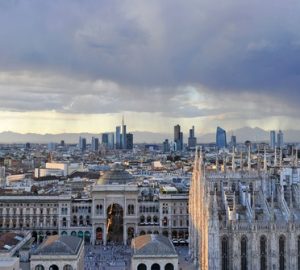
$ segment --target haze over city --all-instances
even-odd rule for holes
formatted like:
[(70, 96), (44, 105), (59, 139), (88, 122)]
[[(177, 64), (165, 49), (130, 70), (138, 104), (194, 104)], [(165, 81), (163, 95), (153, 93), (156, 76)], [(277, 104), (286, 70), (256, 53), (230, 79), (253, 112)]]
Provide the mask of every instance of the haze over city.
[(211, 1), (106, 1), (29, 1), (0, 1), (0, 36), (1, 40), (0, 77), (0, 103), (1, 131), (12, 131), (24, 133), (99, 132), (114, 129), (124, 115), (131, 130), (169, 133), (177, 122), (186, 130), (193, 124), (198, 132), (207, 133), (214, 132), (218, 124), (228, 130), (246, 126), (267, 129), (297, 129), (300, 123), (299, 110), (300, 30), (300, 2), (290, 0), (282, 2), (267, 1), (228, 1), (217, 4)]

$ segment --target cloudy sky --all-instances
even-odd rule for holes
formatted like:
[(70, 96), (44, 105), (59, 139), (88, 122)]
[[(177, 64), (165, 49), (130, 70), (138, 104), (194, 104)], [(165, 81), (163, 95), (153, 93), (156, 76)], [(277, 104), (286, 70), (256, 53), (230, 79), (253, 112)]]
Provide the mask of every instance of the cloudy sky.
[(180, 123), (186, 131), (191, 125), (195, 125), (198, 132), (212, 132), (218, 124), (227, 129), (233, 129), (245, 126), (258, 127), (266, 129), (299, 129), (300, 73), (300, 2), (296, 0), (277, 1), (271, 0), (228, 0), (219, 2), (208, 0), (118, 0), (44, 0), (0, 0), (0, 114), (1, 120), (0, 131), (8, 130), (22, 132), (52, 133), (67, 132), (101, 132), (114, 129), (124, 113), (129, 130), (171, 132), (174, 124)]

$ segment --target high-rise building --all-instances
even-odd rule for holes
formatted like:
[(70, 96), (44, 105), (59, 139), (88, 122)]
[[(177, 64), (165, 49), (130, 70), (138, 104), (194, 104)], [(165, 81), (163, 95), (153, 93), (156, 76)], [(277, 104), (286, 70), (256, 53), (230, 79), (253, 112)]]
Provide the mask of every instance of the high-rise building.
[(127, 142), (126, 129), (126, 125), (124, 123), (124, 116), (122, 119), (122, 149), (127, 149)]
[(127, 149), (132, 150), (133, 148), (133, 134), (131, 133), (130, 133), (126, 134), (127, 139), (126, 137), (127, 145)]
[(102, 144), (108, 149), (114, 149), (114, 133), (112, 132), (108, 132), (106, 133), (102, 133)]
[(95, 152), (99, 150), (99, 139), (95, 137), (92, 137), (91, 148), (91, 150)]
[(110, 149), (114, 149), (114, 133), (113, 132), (109, 132), (108, 135), (108, 148)]
[(230, 143), (232, 147), (236, 147), (237, 143), (237, 140), (235, 135), (232, 135), (231, 138), (231, 142)]
[(169, 141), (170, 140), (166, 139), (165, 140), (163, 143), (163, 152), (165, 153), (170, 152), (170, 146)]
[(80, 136), (79, 139), (79, 149), (84, 152), (86, 149), (86, 138)]
[(107, 147), (109, 143), (108, 133), (104, 133), (103, 132), (102, 137), (101, 143), (105, 146)]
[(195, 136), (195, 130), (193, 125), (192, 129), (189, 130), (188, 146), (189, 149), (195, 148), (197, 143), (197, 138)]
[(183, 149), (183, 133), (180, 131), (181, 129), (180, 125), (176, 125), (175, 127), (174, 125), (174, 141), (176, 145), (176, 150), (178, 151), (182, 151)]
[(270, 148), (274, 150), (276, 146), (276, 133), (273, 129), (271, 132), (270, 130)]
[(277, 147), (279, 148), (283, 148), (284, 146), (284, 144), (283, 133), (280, 129), (277, 135)]
[(216, 145), (219, 149), (224, 148), (228, 147), (227, 146), (226, 131), (220, 127), (217, 127), (216, 138)]
[(116, 149), (121, 149), (121, 128), (122, 127), (118, 126), (116, 128), (115, 139), (116, 137)]

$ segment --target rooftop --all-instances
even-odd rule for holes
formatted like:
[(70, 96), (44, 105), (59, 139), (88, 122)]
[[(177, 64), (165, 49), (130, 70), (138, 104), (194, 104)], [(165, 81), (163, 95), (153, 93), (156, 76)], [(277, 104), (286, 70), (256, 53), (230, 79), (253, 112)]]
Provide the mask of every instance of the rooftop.
[(153, 234), (148, 234), (146, 235), (138, 236), (132, 240), (132, 244), (131, 245), (134, 251), (134, 255), (151, 256), (177, 256), (177, 253), (173, 245), (170, 240), (166, 237), (161, 235)]

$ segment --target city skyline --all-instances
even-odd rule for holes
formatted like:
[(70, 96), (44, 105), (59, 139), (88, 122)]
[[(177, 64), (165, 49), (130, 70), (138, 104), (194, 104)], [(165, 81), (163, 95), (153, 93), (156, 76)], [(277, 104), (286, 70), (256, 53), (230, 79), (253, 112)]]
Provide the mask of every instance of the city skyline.
[(105, 130), (113, 130), (113, 124), (119, 121), (120, 115), (125, 114), (132, 130), (164, 132), (178, 123), (185, 129), (195, 125), (199, 131), (213, 132), (217, 125), (229, 130), (243, 126), (260, 127), (268, 130), (277, 129), (294, 129), (300, 124), (298, 103), (299, 97), (299, 32), (298, 3), (292, 0), (274, 5), (272, 1), (241, 3), (230, 1), (218, 6), (206, 0), (184, 3), (180, 1), (151, 1), (125, 1), (121, 4), (115, 1), (55, 1), (7, 1), (0, 6), (1, 29), (0, 92), (0, 103), (1, 131), (49, 133), (72, 132), (97, 132), (100, 125)]

